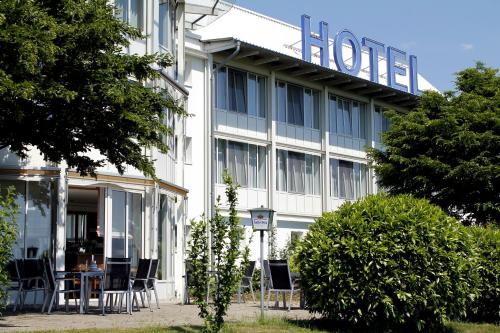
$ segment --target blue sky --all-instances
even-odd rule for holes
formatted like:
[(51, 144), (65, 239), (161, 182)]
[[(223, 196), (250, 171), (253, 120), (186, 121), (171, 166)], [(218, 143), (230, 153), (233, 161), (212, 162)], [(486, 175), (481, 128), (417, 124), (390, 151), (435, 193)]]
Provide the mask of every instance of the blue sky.
[(311, 28), (317, 33), (319, 21), (324, 20), (329, 24), (329, 35), (332, 39), (337, 31), (346, 28), (352, 31), (358, 38), (369, 37), (385, 44), (399, 48), (418, 57), (418, 71), (440, 90), (449, 90), (454, 88), (454, 73), (467, 67), (473, 67), (478, 59), (491, 67), (500, 68), (500, 0), (354, 0), (236, 0), (236, 4), (295, 25), (300, 26), (300, 16), (305, 13), (311, 16)]

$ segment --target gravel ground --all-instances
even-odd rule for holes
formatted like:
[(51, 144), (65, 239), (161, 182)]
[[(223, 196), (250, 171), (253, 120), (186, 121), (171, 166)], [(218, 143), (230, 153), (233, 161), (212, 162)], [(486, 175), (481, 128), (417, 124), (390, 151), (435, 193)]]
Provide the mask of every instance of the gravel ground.
[[(134, 311), (132, 315), (115, 313), (102, 316), (96, 312), (83, 315), (76, 314), (72, 307), (67, 314), (62, 307), (62, 311), (58, 311), (48, 315), (37, 312), (15, 313), (5, 313), (0, 319), (0, 332), (34, 331), (41, 330), (63, 330), (97, 328), (123, 328), (153, 326), (170, 326), (199, 325), (203, 324), (198, 315), (198, 309), (195, 305), (161, 304), (160, 309), (154, 308), (153, 313), (143, 307), (139, 312)], [(231, 304), (225, 321), (247, 321), (254, 320), (260, 316), (260, 305), (249, 302), (241, 304)], [(282, 309), (270, 309), (266, 312), (266, 316), (279, 317), (286, 317), (292, 319), (308, 319), (312, 317), (307, 311), (296, 308), (289, 312)]]

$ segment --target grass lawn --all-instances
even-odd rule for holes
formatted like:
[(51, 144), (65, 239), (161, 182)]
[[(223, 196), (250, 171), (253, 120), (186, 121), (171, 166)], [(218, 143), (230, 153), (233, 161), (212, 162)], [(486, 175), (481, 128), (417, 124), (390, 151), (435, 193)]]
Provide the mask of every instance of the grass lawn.
[[(322, 328), (313, 322), (304, 321), (296, 323), (292, 321), (288, 321), (280, 319), (269, 319), (264, 321), (246, 322), (233, 322), (226, 324), (223, 333), (306, 333), (310, 332), (321, 333), (325, 332), (347, 333), (333, 329)], [(167, 327), (169, 328), (155, 327), (133, 328), (127, 329), (113, 329), (113, 333), (196, 333), (200, 331), (200, 327), (192, 326), (184, 326), (180, 327)], [(453, 322), (448, 325), (449, 333), (500, 333), (500, 326), (488, 324), (476, 324)], [(104, 333), (109, 332), (109, 329), (98, 330), (92, 329), (90, 330), (47, 331), (37, 333)]]

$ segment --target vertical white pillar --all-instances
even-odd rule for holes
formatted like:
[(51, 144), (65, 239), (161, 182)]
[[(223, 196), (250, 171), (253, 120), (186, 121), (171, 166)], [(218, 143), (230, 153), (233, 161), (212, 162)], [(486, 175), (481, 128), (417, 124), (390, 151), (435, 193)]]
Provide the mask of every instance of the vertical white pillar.
[(321, 129), (323, 134), (322, 138), (323, 138), (322, 148), (323, 152), (322, 157), (322, 161), (323, 169), (322, 167), (323, 180), (322, 199), (323, 211), (331, 211), (330, 196), (330, 187), (329, 164), (330, 144), (329, 137), (330, 133), (329, 124), (329, 96), (328, 98), (329, 91), (326, 85), (323, 90), (323, 118), (322, 116), (323, 122)]
[[(368, 123), (371, 125), (368, 128), (367, 138), (369, 141), (370, 147), (375, 147), (376, 135), (375, 128), (376, 130), (375, 123), (376, 118), (375, 115), (375, 108), (374, 99), (370, 98), (368, 115), (369, 115)], [(369, 180), (368, 184), (369, 188), (368, 189), (369, 193), (376, 193), (377, 191), (376, 178), (373, 169), (370, 168), (369, 173)]]
[(58, 201), (57, 209), (56, 228), (55, 233), (56, 237), (55, 246), (55, 266), (56, 270), (62, 271), (66, 270), (65, 263), (66, 235), (66, 222), (67, 200), (68, 192), (67, 179), (66, 168), (63, 162), (60, 170), (58, 179), (56, 183), (57, 189), (57, 203)]

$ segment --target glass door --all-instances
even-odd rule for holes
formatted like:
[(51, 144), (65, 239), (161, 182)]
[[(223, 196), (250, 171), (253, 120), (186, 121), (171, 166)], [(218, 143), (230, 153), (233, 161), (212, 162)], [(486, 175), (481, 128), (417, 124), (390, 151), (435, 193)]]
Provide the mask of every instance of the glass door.
[(175, 207), (175, 200), (164, 194), (160, 194), (158, 217), (158, 257), (159, 261), (158, 278), (161, 280), (174, 280), (174, 262), (176, 238)]

